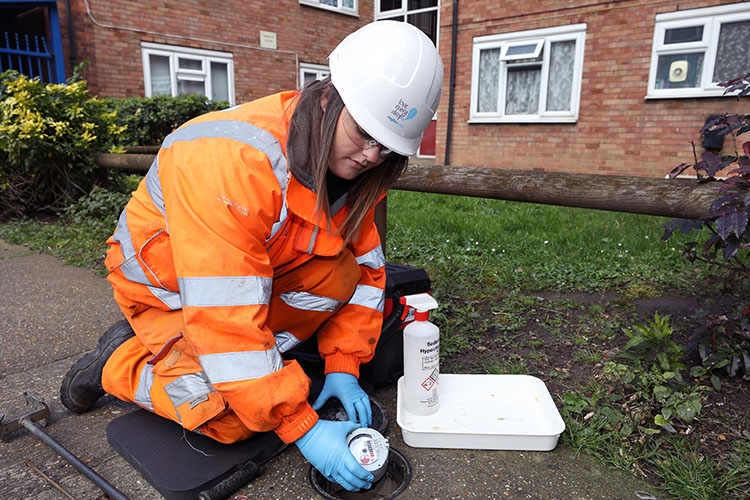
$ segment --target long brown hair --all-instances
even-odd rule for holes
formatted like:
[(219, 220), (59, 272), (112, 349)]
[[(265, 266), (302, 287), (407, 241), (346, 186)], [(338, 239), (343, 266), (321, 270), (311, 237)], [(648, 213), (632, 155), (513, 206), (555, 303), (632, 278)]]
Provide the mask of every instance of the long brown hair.
[[(334, 134), (344, 103), (334, 86), (330, 83), (330, 78), (311, 83), (301, 92), (292, 119), (287, 144), (287, 153), (291, 171), (300, 181), (313, 189), (317, 194), (316, 212), (324, 216), (330, 226), (331, 215), (326, 183), (326, 175), (328, 171), (328, 158)], [(347, 244), (356, 239), (369, 210), (377, 203), (382, 193), (390, 188), (405, 170), (409, 159), (403, 155), (393, 154), (377, 167), (368, 170), (359, 176), (348, 192), (349, 213), (338, 232)], [(323, 100), (326, 100), (325, 110), (322, 105)]]

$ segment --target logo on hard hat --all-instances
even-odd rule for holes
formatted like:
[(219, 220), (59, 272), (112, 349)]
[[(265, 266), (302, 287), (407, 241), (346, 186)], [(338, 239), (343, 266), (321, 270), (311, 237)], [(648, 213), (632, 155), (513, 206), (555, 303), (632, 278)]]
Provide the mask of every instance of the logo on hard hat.
[(409, 120), (415, 117), (418, 112), (417, 108), (409, 108), (409, 105), (400, 98), (399, 101), (396, 105), (391, 111), (389, 116), (387, 117), (390, 121), (401, 127), (405, 126), (401, 122)]

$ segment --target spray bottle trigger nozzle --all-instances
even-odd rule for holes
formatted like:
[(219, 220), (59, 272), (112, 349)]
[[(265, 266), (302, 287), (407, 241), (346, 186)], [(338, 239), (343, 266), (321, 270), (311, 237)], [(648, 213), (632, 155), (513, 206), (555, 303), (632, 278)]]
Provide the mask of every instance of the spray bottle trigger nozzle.
[(411, 309), (414, 309), (416, 313), (426, 313), (430, 310), (438, 308), (438, 302), (428, 293), (418, 293), (420, 294), (409, 295), (400, 297), (400, 302), (405, 305), (404, 312), (405, 317)]

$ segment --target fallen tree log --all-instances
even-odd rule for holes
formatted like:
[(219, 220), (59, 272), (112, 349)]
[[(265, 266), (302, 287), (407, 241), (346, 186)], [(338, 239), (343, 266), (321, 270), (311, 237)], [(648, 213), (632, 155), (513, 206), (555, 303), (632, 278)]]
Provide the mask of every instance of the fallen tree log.
[[(393, 188), (402, 190), (466, 196), (622, 212), (678, 218), (699, 219), (705, 215), (711, 203), (718, 197), (717, 192), (720, 184), (716, 182), (697, 183), (695, 179), (674, 179), (519, 170), (508, 170), (483, 167), (447, 166), (412, 163)], [(146, 171), (155, 158), (154, 154), (137, 153), (117, 154), (99, 153), (94, 159), (100, 167)]]
[(131, 170), (138, 170), (147, 171), (151, 165), (156, 156), (155, 154), (137, 153), (115, 154), (117, 153), (99, 153), (94, 156), (94, 160), (97, 165), (104, 168), (109, 168)]
[(690, 219), (700, 219), (705, 215), (711, 203), (717, 198), (718, 182), (699, 183), (694, 179), (673, 179), (535, 171), (509, 170), (480, 167), (411, 164), (394, 187), (403, 190), (467, 196), (622, 212)]

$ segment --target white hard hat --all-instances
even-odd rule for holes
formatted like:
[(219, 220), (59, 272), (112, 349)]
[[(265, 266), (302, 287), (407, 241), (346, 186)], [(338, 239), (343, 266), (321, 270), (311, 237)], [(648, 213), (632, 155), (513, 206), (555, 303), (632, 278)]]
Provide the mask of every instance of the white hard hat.
[(330, 74), (332, 83), (340, 95), (348, 111), (360, 127), (385, 147), (405, 156), (416, 155), (424, 131), (434, 116), (441, 96), (443, 72), (442, 62), (434, 44), (421, 30), (408, 23), (390, 20), (370, 23), (347, 36), (329, 55)]

